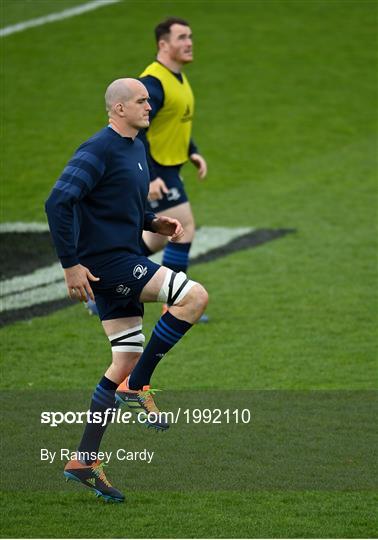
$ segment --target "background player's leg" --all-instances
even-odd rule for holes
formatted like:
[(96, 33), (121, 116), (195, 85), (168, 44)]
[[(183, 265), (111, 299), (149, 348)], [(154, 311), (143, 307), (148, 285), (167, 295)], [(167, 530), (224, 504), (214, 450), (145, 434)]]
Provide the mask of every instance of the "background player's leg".
[[(166, 237), (146, 231), (143, 234), (143, 241), (145, 249), (145, 255), (148, 256), (152, 253), (159, 251), (164, 248), (162, 265), (176, 272), (180, 271), (187, 273), (189, 262), (189, 255), (191, 247), (195, 234), (195, 223), (190, 203), (186, 202), (158, 213), (156, 215), (166, 215), (178, 219), (184, 227), (184, 235), (179, 242), (168, 242)], [(207, 315), (203, 313), (197, 321), (206, 323), (209, 320)], [(164, 306), (163, 312), (167, 311), (167, 306)]]
[(143, 232), (143, 241), (150, 253), (155, 253), (164, 248), (163, 260), (162, 264), (167, 267), (177, 272), (182, 271), (186, 273), (188, 265), (190, 248), (195, 234), (195, 222), (189, 201), (157, 213), (158, 216), (165, 215), (179, 220), (183, 226), (184, 230), (184, 236), (176, 243), (168, 242), (166, 237), (147, 231)]
[(166, 215), (170, 217), (174, 217), (180, 221), (184, 229), (184, 235), (178, 243), (169, 242), (165, 245), (163, 256), (162, 265), (167, 267), (176, 272), (182, 271), (186, 274), (189, 262), (189, 253), (195, 233), (195, 224), (193, 214), (191, 208), (190, 203), (186, 202), (166, 211)]

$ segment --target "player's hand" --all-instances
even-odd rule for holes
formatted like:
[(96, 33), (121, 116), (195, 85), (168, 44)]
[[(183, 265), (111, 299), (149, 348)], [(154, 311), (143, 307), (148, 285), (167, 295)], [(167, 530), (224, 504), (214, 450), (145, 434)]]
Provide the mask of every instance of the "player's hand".
[(198, 175), (199, 179), (203, 179), (206, 177), (207, 173), (207, 164), (205, 160), (200, 154), (194, 153), (190, 155), (190, 161), (195, 165), (198, 170)]
[(161, 200), (163, 197), (163, 195), (168, 193), (169, 191), (163, 179), (159, 177), (156, 178), (156, 179), (150, 182), (149, 192), (148, 196), (148, 200), (152, 201), (157, 200)]
[(89, 280), (94, 281), (99, 281), (100, 278), (94, 276), (89, 270), (89, 269), (79, 264), (76, 265), (65, 269), (64, 270), (65, 279), (69, 297), (73, 300), (87, 301), (87, 295), (94, 301), (94, 296)]
[(176, 219), (165, 216), (160, 216), (152, 221), (152, 225), (154, 232), (158, 233), (162, 235), (170, 237), (170, 241), (176, 242), (182, 238), (184, 234), (184, 230), (180, 222)]

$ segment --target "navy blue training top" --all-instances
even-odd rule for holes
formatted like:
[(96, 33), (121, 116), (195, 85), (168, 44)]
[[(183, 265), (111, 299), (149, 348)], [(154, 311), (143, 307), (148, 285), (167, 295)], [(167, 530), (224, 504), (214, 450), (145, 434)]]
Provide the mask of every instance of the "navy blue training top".
[(59, 178), (46, 202), (45, 207), (52, 236), (58, 256), (64, 268), (80, 263), (91, 263), (102, 262), (115, 253), (125, 252), (142, 255), (140, 244), (143, 229), (151, 231), (151, 222), (157, 216), (145, 210), (150, 180), (144, 145), (139, 139), (123, 137), (109, 127), (105, 127), (79, 147)]

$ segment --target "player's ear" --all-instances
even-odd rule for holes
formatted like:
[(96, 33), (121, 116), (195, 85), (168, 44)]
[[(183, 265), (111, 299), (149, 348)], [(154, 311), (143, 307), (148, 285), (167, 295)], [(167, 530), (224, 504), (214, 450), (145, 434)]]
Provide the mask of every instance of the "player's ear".
[(125, 107), (123, 103), (117, 103), (114, 108), (117, 114), (121, 115), (119, 116), (124, 116), (125, 111)]
[(160, 39), (158, 43), (158, 47), (159, 51), (166, 51), (168, 46), (168, 43), (166, 39)]

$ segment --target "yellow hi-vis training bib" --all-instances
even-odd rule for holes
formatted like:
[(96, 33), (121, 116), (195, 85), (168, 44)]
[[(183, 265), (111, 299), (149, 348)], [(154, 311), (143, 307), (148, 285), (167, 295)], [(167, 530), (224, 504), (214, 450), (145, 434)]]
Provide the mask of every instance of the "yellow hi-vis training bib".
[(164, 103), (162, 107), (154, 118), (147, 132), (147, 137), (150, 147), (150, 151), (151, 155), (156, 162), (162, 165), (169, 166), (181, 164), (188, 160), (188, 152), (191, 135), (193, 113), (194, 111), (194, 99), (193, 92), (186, 77), (183, 73), (183, 82), (181, 83), (170, 70), (158, 62), (152, 62), (139, 77), (144, 77), (149, 75), (159, 79), (162, 85), (164, 93)]

